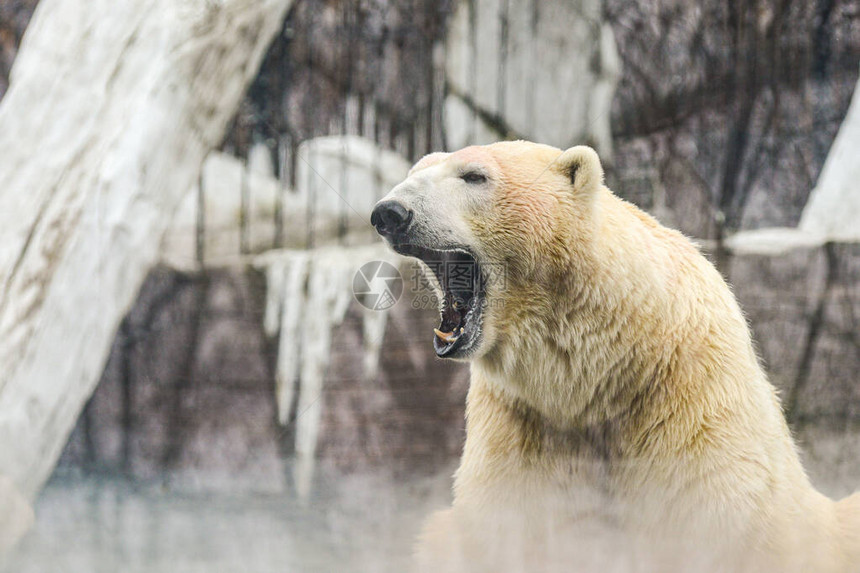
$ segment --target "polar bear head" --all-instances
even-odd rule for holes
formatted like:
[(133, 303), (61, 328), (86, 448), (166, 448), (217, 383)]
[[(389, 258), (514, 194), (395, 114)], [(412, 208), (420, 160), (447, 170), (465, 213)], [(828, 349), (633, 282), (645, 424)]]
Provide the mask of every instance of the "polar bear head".
[(598, 190), (602, 187), (603, 171), (597, 155), (590, 147), (580, 146), (563, 151), (549, 146), (520, 141), (469, 147), (453, 153), (435, 153), (425, 156), (410, 171), (407, 178), (376, 205), (370, 221), (396, 252), (419, 259), (434, 278), (440, 302), (441, 323), (432, 341), (439, 357), (464, 359), (477, 358), (520, 336), (530, 336), (529, 329), (545, 327), (547, 314), (557, 313), (556, 302), (577, 276), (575, 251), (585, 249), (594, 226), (593, 205)]

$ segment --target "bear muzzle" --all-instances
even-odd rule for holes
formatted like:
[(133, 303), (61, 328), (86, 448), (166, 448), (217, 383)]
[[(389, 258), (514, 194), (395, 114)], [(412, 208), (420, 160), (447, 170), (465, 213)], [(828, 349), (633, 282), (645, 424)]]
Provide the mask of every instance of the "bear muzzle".
[(398, 237), (403, 235), (408, 228), (413, 216), (413, 211), (407, 208), (396, 200), (385, 200), (376, 205), (371, 214), (371, 223), (376, 229), (379, 234), (395, 243)]

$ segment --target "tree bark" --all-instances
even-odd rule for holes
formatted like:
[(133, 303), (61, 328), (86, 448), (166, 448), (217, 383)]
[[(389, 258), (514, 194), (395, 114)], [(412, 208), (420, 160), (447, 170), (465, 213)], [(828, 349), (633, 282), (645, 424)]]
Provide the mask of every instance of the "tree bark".
[(28, 29), (11, 75), (10, 88), (0, 106), (0, 403), (0, 476), (7, 475), (25, 498), (31, 501), (49, 476), (80, 411), (96, 385), (118, 325), (131, 304), (148, 270), (157, 261), (160, 240), (181, 197), (197, 179), (206, 153), (218, 144), (269, 44), (279, 29), (291, 0), (42, 0)]

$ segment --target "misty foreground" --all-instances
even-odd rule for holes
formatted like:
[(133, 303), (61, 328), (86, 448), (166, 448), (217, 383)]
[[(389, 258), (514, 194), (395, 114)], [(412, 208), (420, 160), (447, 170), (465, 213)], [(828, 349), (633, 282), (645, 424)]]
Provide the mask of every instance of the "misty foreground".
[[(178, 489), (164, 488), (158, 480), (145, 483), (69, 473), (55, 475), (36, 503), (37, 525), (24, 541), (0, 566), (1, 573), (40, 573), (61, 568), (66, 573), (122, 572), (198, 572), (216, 573), (293, 571), (297, 572), (344, 571), (404, 572), (409, 566), (414, 536), (429, 513), (450, 503), (450, 476), (454, 466), (454, 459), (401, 476), (386, 469), (349, 473), (321, 466), (316, 489), (308, 504), (299, 503), (291, 492), (264, 494), (255, 493), (215, 494), (197, 490), (188, 482)], [(796, 436), (804, 449), (804, 461), (814, 484), (824, 493), (837, 499), (855, 490), (857, 483), (856, 467), (860, 466), (860, 424), (849, 428), (806, 427)]]

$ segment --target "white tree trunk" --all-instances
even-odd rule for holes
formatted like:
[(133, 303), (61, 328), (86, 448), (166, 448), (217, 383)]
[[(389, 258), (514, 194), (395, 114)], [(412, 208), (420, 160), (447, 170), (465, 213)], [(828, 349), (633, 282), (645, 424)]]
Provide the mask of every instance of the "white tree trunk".
[(817, 183), (811, 194), (803, 212), (799, 226), (802, 230), (830, 240), (851, 242), (860, 241), (860, 162), (858, 158), (860, 154), (860, 81), (857, 82), (850, 106), (831, 147)]
[(32, 509), (13, 483), (6, 477), (0, 475), (0, 554), (16, 544), (19, 539), (24, 535), (31, 525), (34, 518)]
[(857, 159), (860, 146), (860, 81), (858, 81), (848, 110), (831, 147), (815, 187), (812, 191), (803, 210), (798, 226), (791, 228), (766, 228), (740, 232), (728, 238), (725, 245), (735, 254), (750, 254), (777, 255), (799, 248), (812, 248), (820, 246), (829, 241), (844, 242), (860, 242), (860, 163)]
[(180, 198), (197, 179), (205, 154), (220, 141), (274, 34), (278, 31), (291, 0), (42, 0), (30, 25), (12, 73), (10, 89), (0, 107), (0, 401), (0, 475), (8, 476), (25, 498), (32, 500), (49, 476), (82, 407), (98, 381), (116, 330), (148, 271), (157, 260), (160, 239)]

